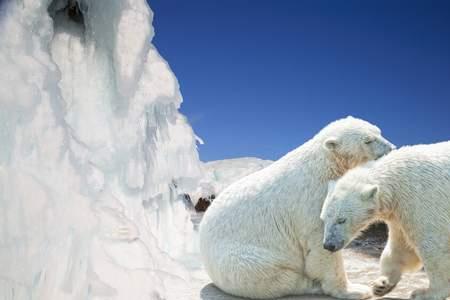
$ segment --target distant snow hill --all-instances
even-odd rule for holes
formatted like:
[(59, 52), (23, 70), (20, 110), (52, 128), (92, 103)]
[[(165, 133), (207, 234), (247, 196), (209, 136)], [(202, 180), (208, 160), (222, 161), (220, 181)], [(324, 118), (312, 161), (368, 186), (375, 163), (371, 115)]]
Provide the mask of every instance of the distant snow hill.
[(191, 199), (197, 211), (204, 211), (219, 193), (234, 182), (250, 174), (260, 170), (266, 167), (273, 162), (269, 160), (265, 160), (253, 157), (242, 157), (244, 158), (239, 158), (213, 161), (207, 162), (203, 165), (205, 175), (200, 181), (199, 185), (196, 191), (190, 195)]

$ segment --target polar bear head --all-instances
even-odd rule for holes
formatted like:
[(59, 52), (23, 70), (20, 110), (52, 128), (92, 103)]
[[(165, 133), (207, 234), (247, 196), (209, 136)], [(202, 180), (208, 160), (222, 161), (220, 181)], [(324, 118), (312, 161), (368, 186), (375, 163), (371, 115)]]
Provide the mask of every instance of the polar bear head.
[(334, 161), (335, 173), (338, 175), (342, 175), (348, 170), (358, 165), (368, 161), (377, 159), (395, 149), (395, 146), (383, 137), (379, 128), (366, 121), (349, 116), (334, 122), (325, 127), (319, 134), (319, 138), (329, 158)]
[(337, 251), (343, 248), (360, 232), (376, 219), (377, 211), (379, 211), (378, 203), (379, 185), (371, 183), (368, 179), (370, 166), (372, 162), (365, 165), (351, 170), (336, 182), (332, 181), (329, 183), (328, 194), (324, 203), (320, 217), (324, 222), (324, 237), (323, 244), (324, 248), (330, 251)]

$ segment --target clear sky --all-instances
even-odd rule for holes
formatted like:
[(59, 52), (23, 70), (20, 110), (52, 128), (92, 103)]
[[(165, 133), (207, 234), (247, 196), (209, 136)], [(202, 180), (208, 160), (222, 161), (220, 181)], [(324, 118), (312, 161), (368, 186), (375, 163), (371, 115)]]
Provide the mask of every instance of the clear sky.
[(349, 115), (365, 119), (379, 126), (387, 138), (397, 145), (435, 142), (450, 139), (450, 1), (375, 0), (371, 1), (353, 0), (338, 1), (262, 0), (148, 0), (155, 14), (154, 24), (156, 32), (154, 42), (162, 55), (169, 62), (179, 81), (184, 100), (181, 110), (188, 118), (195, 131), (206, 143), (199, 147), (201, 159), (205, 161), (244, 156), (255, 156), (267, 159), (276, 159), (307, 140), (330, 121)]

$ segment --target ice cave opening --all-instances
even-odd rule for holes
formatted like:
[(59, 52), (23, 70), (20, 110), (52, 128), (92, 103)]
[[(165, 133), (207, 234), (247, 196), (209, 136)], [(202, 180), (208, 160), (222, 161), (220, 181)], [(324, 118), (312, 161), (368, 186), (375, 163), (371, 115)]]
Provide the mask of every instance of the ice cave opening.
[(54, 22), (54, 27), (56, 28), (60, 26), (67, 19), (79, 25), (84, 30), (85, 25), (84, 22), (84, 14), (87, 10), (87, 6), (84, 4), (80, 4), (80, 2), (73, 0), (67, 0), (63, 1), (59, 0), (53, 0), (48, 7), (48, 11), (49, 15), (53, 18)]

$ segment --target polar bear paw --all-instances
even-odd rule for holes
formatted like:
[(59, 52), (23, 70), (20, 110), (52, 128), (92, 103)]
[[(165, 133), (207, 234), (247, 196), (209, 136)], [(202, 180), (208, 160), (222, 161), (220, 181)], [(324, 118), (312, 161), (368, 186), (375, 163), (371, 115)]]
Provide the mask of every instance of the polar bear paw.
[(382, 276), (373, 282), (372, 289), (374, 295), (379, 296), (383, 296), (388, 293), (392, 291), (396, 285), (397, 284), (394, 284), (390, 283), (388, 278), (384, 276)]
[(367, 299), (372, 297), (372, 292), (370, 287), (364, 285), (356, 284), (349, 284), (346, 291), (344, 292), (339, 293), (336, 295), (332, 295), (338, 298), (354, 300)]

